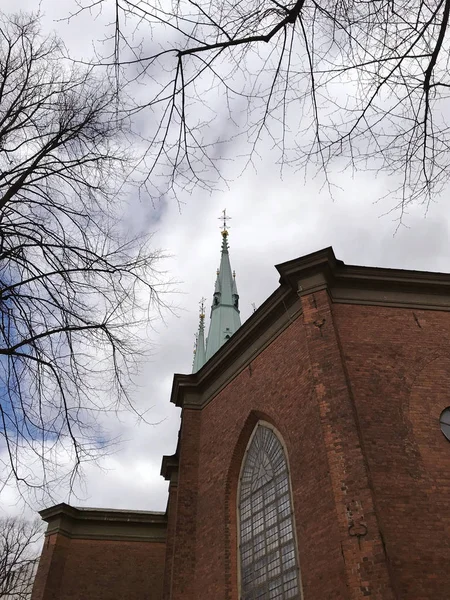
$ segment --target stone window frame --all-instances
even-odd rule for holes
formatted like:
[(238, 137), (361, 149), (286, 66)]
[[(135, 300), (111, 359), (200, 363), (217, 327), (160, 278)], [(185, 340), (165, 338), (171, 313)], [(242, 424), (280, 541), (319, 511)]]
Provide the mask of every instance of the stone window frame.
[[(241, 462), (238, 481), (236, 500), (237, 528), (237, 564), (238, 586), (238, 596), (240, 600), (247, 598), (259, 598), (281, 600), (302, 600), (303, 596), (300, 565), (298, 551), (297, 534), (295, 522), (295, 512), (292, 491), (291, 474), (287, 449), (282, 434), (270, 423), (260, 419), (254, 427), (249, 439)], [(293, 567), (281, 571), (280, 576), (294, 572), (296, 576), (297, 589), (294, 595), (287, 594), (283, 591), (278, 595), (269, 595), (269, 586), (266, 591), (263, 596), (257, 596), (255, 586), (254, 593), (248, 596), (244, 596), (241, 549), (242, 539), (241, 518), (241, 488), (242, 480), (249, 453), (252, 447), (253, 441), (260, 428), (265, 428), (270, 430), (280, 445), (283, 455), (286, 472), (286, 476), (290, 521), (292, 529), (292, 543), (290, 537), (283, 540), (279, 528), (278, 530), (276, 550), (280, 552), (290, 543), (293, 547)], [(281, 493), (275, 492), (276, 496), (275, 500), (267, 504), (276, 504), (278, 509), (280, 497), (286, 494), (286, 490)], [(278, 529), (283, 519), (286, 521), (288, 517), (277, 514), (275, 520)], [(267, 550), (267, 538), (264, 538), (265, 556), (269, 554)], [(255, 539), (259, 534), (253, 536), (253, 552), (257, 543)], [(267, 587), (272, 579), (266, 578)], [(267, 513), (263, 510), (265, 518), (269, 519)], [(264, 488), (265, 483), (260, 488)]]

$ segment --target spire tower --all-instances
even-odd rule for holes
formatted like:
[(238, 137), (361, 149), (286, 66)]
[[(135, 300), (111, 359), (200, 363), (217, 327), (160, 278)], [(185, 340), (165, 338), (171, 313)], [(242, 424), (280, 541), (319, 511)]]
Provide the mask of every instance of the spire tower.
[(226, 209), (220, 218), (223, 222), (221, 234), (222, 238), (221, 257), (220, 266), (218, 270), (211, 309), (211, 314), (209, 331), (206, 343), (206, 361), (230, 338), (241, 325), (239, 309), (239, 297), (236, 284), (235, 274), (231, 269), (229, 256), (228, 235), (228, 228), (227, 221), (231, 218), (226, 215)]

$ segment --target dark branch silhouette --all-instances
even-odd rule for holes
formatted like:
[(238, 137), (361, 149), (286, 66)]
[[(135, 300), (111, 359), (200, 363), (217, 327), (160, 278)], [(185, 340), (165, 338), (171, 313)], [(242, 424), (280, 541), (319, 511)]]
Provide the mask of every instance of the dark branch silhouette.
[(33, 582), (36, 571), (40, 547), (40, 539), (42, 535), (42, 524), (38, 521), (31, 522), (18, 518), (11, 517), (0, 519), (0, 599), (29, 600), (31, 596)]
[(26, 16), (10, 17), (0, 15), (0, 458), (0, 485), (17, 484), (20, 490), (51, 491), (64, 479), (70, 490), (82, 464), (108, 452), (108, 437), (101, 427), (102, 413), (133, 408), (129, 396), (130, 382), (143, 352), (140, 331), (150, 324), (161, 305), (162, 282), (155, 266), (161, 254), (151, 248), (148, 234), (130, 238), (121, 223), (122, 198), (134, 161), (128, 138), (128, 123), (114, 81), (85, 67), (68, 67), (60, 40), (40, 35), (38, 19)]
[(78, 13), (89, 10), (94, 15), (106, 5), (115, 4), (114, 35), (105, 38), (105, 49), (110, 42), (114, 49), (96, 64), (113, 65), (124, 82), (147, 82), (147, 92), (136, 105), (134, 112), (155, 125), (147, 139), (146, 165), (149, 175), (144, 184), (152, 194), (192, 190), (199, 185), (212, 190), (224, 176), (223, 163), (232, 156), (246, 157), (245, 164), (253, 163), (262, 144), (269, 144), (281, 169), (287, 165), (295, 169), (312, 166), (331, 188), (336, 169), (364, 170), (389, 176), (394, 207), (402, 212), (410, 201), (428, 203), (448, 185), (450, 139), (448, 101), (450, 86), (448, 27), (450, 0), (381, 0), (374, 2), (355, 0), (246, 0), (242, 3), (228, 0), (181, 0), (170, 4), (149, 0), (78, 0)]

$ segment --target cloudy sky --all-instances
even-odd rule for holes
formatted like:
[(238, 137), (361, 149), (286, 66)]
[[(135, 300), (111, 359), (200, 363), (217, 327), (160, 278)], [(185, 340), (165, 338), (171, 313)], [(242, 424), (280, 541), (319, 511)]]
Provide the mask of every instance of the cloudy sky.
[[(333, 200), (317, 179), (304, 177), (303, 173), (287, 172), (281, 177), (271, 152), (263, 152), (256, 170), (247, 170), (239, 177), (242, 165), (238, 156), (235, 160), (235, 173), (229, 189), (209, 194), (201, 190), (180, 196), (181, 204), (167, 200), (153, 205), (145, 198), (131, 200), (129, 217), (130, 224), (143, 222), (154, 235), (154, 244), (172, 256), (161, 265), (176, 283), (177, 292), (169, 297), (174, 310), (165, 314), (165, 322), (156, 322), (148, 340), (153, 355), (143, 368), (135, 396), (136, 405), (152, 424), (138, 423), (132, 415), (108, 418), (108, 428), (112, 436), (120, 435), (123, 441), (115, 453), (98, 464), (85, 467), (83, 480), (71, 502), (76, 505), (149, 510), (165, 510), (168, 488), (159, 474), (162, 455), (174, 453), (179, 425), (179, 410), (169, 402), (173, 374), (190, 372), (194, 337), (198, 323), (198, 302), (203, 295), (211, 302), (216, 270), (219, 264), (221, 239), (219, 217), (224, 207), (232, 218), (229, 238), (231, 262), (235, 270), (243, 322), (252, 313), (252, 304), (259, 306), (278, 285), (276, 264), (331, 245), (338, 258), (349, 264), (450, 272), (448, 191), (425, 211), (423, 206), (410, 207), (405, 219), (406, 226), (397, 231), (396, 214), (388, 214), (393, 204), (389, 197), (378, 202), (389, 190), (390, 183), (382, 177), (362, 173), (355, 177), (345, 171), (335, 176), (337, 186)], [(45, 26), (58, 29), (74, 52), (81, 51), (90, 35), (95, 40), (95, 31), (87, 25), (66, 24), (56, 21), (72, 3), (42, 0), (41, 7), (45, 15)], [(20, 509), (13, 491), (4, 490), (0, 504), (5, 512), (15, 513)], [(67, 500), (66, 491), (61, 489), (59, 499)], [(16, 10), (21, 1), (9, 2)], [(29, 8), (31, 3), (23, 1), (23, 6)]]

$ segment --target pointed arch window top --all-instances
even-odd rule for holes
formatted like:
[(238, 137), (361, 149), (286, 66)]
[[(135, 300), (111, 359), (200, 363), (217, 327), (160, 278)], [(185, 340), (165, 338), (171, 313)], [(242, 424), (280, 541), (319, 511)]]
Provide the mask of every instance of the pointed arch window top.
[(271, 427), (258, 424), (247, 451), (241, 473), (239, 497), (240, 551), (241, 573), (241, 600), (251, 600), (255, 598), (280, 600), (301, 598), (297, 557), (287, 461), (282, 444)]
[(241, 496), (244, 498), (257, 490), (275, 478), (287, 472), (287, 466), (283, 449), (280, 442), (272, 430), (259, 424), (257, 430), (249, 447), (242, 475), (241, 484)]

